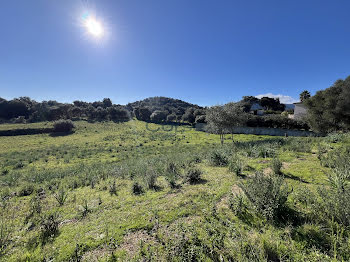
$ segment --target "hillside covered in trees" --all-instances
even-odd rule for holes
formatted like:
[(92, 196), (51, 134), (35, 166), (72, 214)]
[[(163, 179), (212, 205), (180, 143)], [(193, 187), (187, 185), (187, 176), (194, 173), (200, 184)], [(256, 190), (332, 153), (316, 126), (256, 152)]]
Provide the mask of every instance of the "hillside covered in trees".
[[(231, 102), (227, 104), (214, 106), (206, 108), (177, 99), (162, 97), (152, 97), (124, 105), (117, 105), (112, 103), (111, 99), (106, 98), (101, 101), (90, 102), (78, 101), (71, 103), (61, 103), (54, 100), (38, 102), (27, 97), (23, 97), (7, 100), (0, 98), (0, 123), (26, 123), (46, 121), (55, 121), (61, 119), (86, 120), (91, 122), (100, 121), (126, 122), (134, 117), (139, 120), (148, 122), (161, 123), (183, 122), (191, 124), (200, 123), (208, 123), (209, 131), (229, 133), (232, 128), (238, 126), (296, 129), (311, 130), (321, 133), (327, 133), (335, 131), (346, 131), (350, 129), (350, 77), (344, 80), (338, 80), (329, 88), (319, 91), (313, 96), (306, 90), (300, 94), (300, 100), (306, 105), (308, 112), (304, 119), (294, 120), (288, 117), (292, 110), (275, 98), (263, 97), (259, 99), (253, 96), (244, 96), (239, 102)], [(251, 110), (254, 106), (264, 111), (263, 115), (257, 115)]]

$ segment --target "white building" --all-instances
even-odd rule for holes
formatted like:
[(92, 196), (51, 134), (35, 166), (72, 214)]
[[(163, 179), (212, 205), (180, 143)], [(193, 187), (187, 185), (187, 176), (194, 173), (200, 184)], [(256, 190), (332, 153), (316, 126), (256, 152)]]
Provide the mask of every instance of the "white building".
[(294, 114), (293, 118), (297, 120), (300, 119), (301, 119), (307, 115), (307, 109), (306, 105), (301, 102), (297, 102), (299, 103), (294, 103), (295, 107), (294, 110)]

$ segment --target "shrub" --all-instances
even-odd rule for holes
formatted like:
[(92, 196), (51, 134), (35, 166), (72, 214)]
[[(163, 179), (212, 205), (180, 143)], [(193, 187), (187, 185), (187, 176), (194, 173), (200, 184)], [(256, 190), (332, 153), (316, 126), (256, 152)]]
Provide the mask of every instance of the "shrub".
[(140, 195), (140, 194), (144, 193), (143, 187), (137, 182), (134, 182), (132, 186), (132, 193), (136, 195)]
[(28, 196), (32, 194), (35, 188), (34, 187), (32, 184), (26, 184), (24, 185), (20, 188), (18, 192), (18, 196)]
[(271, 168), (273, 173), (277, 175), (281, 174), (282, 162), (277, 158), (273, 158), (271, 162)]
[(329, 219), (333, 219), (337, 222), (342, 224), (346, 226), (350, 226), (350, 189), (348, 184), (348, 180), (350, 177), (350, 166), (348, 162), (345, 163), (341, 162), (335, 162), (328, 177), (328, 181), (330, 185), (330, 188), (327, 187), (319, 188), (318, 193), (319, 197), (321, 200), (320, 204), (316, 206), (316, 210), (319, 214), (324, 215)]
[(217, 166), (226, 166), (228, 163), (228, 155), (225, 151), (221, 150), (214, 150), (210, 152), (209, 157), (209, 161), (212, 165)]
[(59, 205), (59, 206), (63, 206), (68, 196), (68, 191), (64, 190), (66, 189), (62, 187), (58, 190), (58, 192), (54, 194), (54, 196), (57, 201)]
[(228, 167), (229, 171), (234, 173), (239, 176), (240, 175), (242, 174), (242, 169), (243, 171), (244, 165), (242, 158), (241, 160), (238, 156), (234, 156), (236, 157), (231, 158), (229, 162)]
[(240, 184), (241, 188), (258, 213), (259, 213), (268, 219), (273, 220), (282, 217), (285, 210), (286, 204), (287, 199), (290, 192), (288, 190), (283, 178), (279, 176), (271, 175), (266, 176), (258, 171), (252, 178), (252, 179), (245, 184)]
[(36, 194), (31, 198), (30, 203), (30, 212), (29, 217), (31, 217), (37, 214), (41, 214), (42, 208), (39, 194)]
[(235, 215), (240, 217), (241, 216), (245, 214), (247, 209), (247, 204), (245, 199), (243, 195), (241, 194), (231, 194), (229, 198), (229, 208), (233, 211)]
[(75, 127), (74, 123), (70, 120), (57, 120), (59, 121), (55, 121), (53, 125), (54, 125), (54, 127), (53, 131), (56, 132), (71, 132)]
[(166, 175), (166, 179), (169, 184), (170, 188), (172, 188), (173, 189), (178, 187), (176, 181), (179, 176), (179, 171), (175, 163), (173, 162), (169, 162), (168, 164), (167, 162), (166, 171), (165, 169)]
[(110, 196), (114, 195), (118, 195), (117, 194), (116, 182), (114, 180), (113, 182), (110, 186), (109, 189), (109, 193), (112, 195)]
[(338, 133), (334, 133), (336, 132), (332, 133), (331, 133), (326, 136), (325, 140), (329, 143), (336, 143), (341, 142), (343, 141), (345, 137), (344, 134)]
[(157, 174), (152, 170), (148, 170), (148, 171), (145, 175), (144, 180), (145, 178), (146, 185), (148, 189), (156, 189), (157, 187), (156, 182), (157, 184)]
[(10, 232), (11, 232), (8, 227), (8, 224), (2, 221), (0, 221), (0, 258), (3, 252), (6, 248), (10, 241)]
[(303, 138), (289, 138), (287, 139), (286, 140), (286, 144), (284, 149), (295, 152), (299, 152), (310, 153), (312, 148), (312, 143), (311, 145), (312, 140), (311, 139)]
[(44, 244), (49, 240), (53, 238), (58, 234), (59, 230), (58, 225), (59, 227), (59, 221), (58, 219), (59, 217), (57, 213), (53, 213), (55, 214), (50, 214), (46, 216), (43, 217), (40, 224), (40, 237), (43, 244)]
[(193, 184), (200, 182), (201, 180), (202, 171), (200, 169), (194, 168), (189, 168), (186, 173), (185, 178), (186, 182), (190, 182), (188, 183)]
[(86, 217), (88, 213), (92, 212), (91, 211), (90, 206), (89, 208), (88, 202), (85, 198), (84, 201), (83, 205), (79, 206), (80, 213), (82, 218)]

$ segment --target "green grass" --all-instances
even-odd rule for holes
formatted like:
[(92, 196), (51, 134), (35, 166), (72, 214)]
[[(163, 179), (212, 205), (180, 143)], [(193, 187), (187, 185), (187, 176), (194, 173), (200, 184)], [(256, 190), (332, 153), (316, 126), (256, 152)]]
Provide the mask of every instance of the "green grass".
[[(219, 136), (196, 131), (188, 127), (150, 124), (138, 121), (122, 123), (89, 123), (82, 121), (76, 123), (76, 133), (66, 136), (34, 135), (10, 137), (0, 137), (0, 179), (1, 191), (0, 224), (8, 231), (8, 239), (2, 248), (0, 239), (0, 261), (40, 261), (44, 259), (58, 261), (106, 261), (115, 257), (123, 261), (138, 260), (177, 261), (199, 260), (208, 261), (217, 261), (221, 258), (237, 261), (262, 261), (279, 259), (286, 261), (326, 261), (348, 259), (340, 250), (346, 244), (348, 231), (343, 234), (343, 242), (336, 245), (336, 249), (332, 248), (332, 238), (336, 234), (330, 230), (320, 231), (323, 225), (309, 219), (310, 207), (297, 203), (294, 193), (305, 187), (313, 191), (327, 183), (329, 168), (322, 166), (317, 158), (317, 143), (329, 144), (330, 150), (350, 144), (348, 136), (335, 144), (324, 138), (289, 138), (247, 135), (234, 135), (235, 145), (228, 134), (222, 149)], [(274, 152), (283, 163), (282, 172), (289, 187), (294, 189), (288, 200), (289, 207), (300, 213), (303, 222), (294, 225), (268, 222), (249, 207), (242, 217), (237, 216), (229, 207), (229, 196), (240, 192), (237, 184), (246, 182), (256, 171), (268, 173), (273, 157), (260, 155), (261, 148), (273, 148)], [(220, 167), (214, 166), (208, 162), (210, 151), (219, 149), (230, 158), (233, 154), (238, 155), (244, 164), (242, 174), (238, 177), (225, 166)], [(40, 240), (40, 225), (43, 215), (57, 213), (60, 221), (59, 233), (43, 245)], [(173, 162), (178, 168), (177, 187), (172, 189), (166, 178), (166, 166)], [(190, 167), (202, 170), (201, 182), (193, 184), (185, 183), (185, 173)], [(51, 125), (46, 123), (0, 125), (0, 130), (43, 127)], [(33, 215), (31, 205), (37, 192), (44, 192), (40, 196), (41, 213)], [(68, 190), (68, 197), (61, 207), (54, 196), (61, 188)], [(142, 185), (145, 192), (139, 195), (132, 194), (132, 186), (135, 181)], [(156, 189), (147, 189), (147, 180), (152, 174), (156, 180)], [(326, 243), (312, 244), (315, 237), (326, 233)], [(109, 188), (115, 181), (117, 194), (110, 194)], [(249, 153), (253, 144), (257, 153)], [(89, 210), (83, 215), (85, 204)], [(35, 189), (30, 195), (30, 187)]]

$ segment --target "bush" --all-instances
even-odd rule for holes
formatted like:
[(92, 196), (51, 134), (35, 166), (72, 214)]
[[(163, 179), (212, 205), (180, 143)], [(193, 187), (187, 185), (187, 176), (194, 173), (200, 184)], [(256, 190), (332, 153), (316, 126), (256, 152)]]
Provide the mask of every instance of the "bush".
[(144, 179), (145, 179), (146, 185), (148, 189), (156, 189), (157, 187), (156, 182), (157, 184), (157, 174), (151, 170), (152, 171), (147, 172)]
[(44, 244), (49, 240), (53, 238), (58, 234), (59, 230), (58, 225), (59, 227), (59, 222), (58, 217), (59, 217), (57, 213), (55, 213), (46, 216), (42, 218), (40, 226), (40, 237), (43, 244)]
[(195, 168), (191, 168), (187, 170), (185, 177), (186, 182), (190, 182), (188, 183), (193, 184), (200, 182), (201, 180), (202, 171), (199, 169)]
[(212, 165), (217, 166), (227, 166), (228, 162), (228, 155), (225, 151), (221, 150), (214, 150), (210, 152), (209, 157), (209, 161)]
[(90, 213), (92, 211), (89, 206), (88, 203), (88, 202), (85, 198), (83, 204), (84, 205), (79, 206), (79, 208), (80, 214), (82, 218), (86, 217), (88, 213)]
[(59, 206), (63, 206), (68, 196), (68, 193), (63, 187), (58, 190), (58, 191), (54, 196), (57, 201), (59, 205)]
[(242, 194), (231, 194), (229, 198), (229, 208), (233, 211), (235, 215), (239, 217), (243, 216), (246, 212), (247, 211), (247, 207), (246, 200)]
[(136, 195), (140, 195), (140, 194), (144, 193), (143, 187), (137, 182), (134, 182), (132, 186), (132, 193)]
[(9, 229), (8, 224), (2, 221), (0, 221), (0, 257), (5, 249), (10, 242), (10, 234), (11, 230)]
[(54, 122), (54, 127), (53, 131), (56, 132), (71, 132), (75, 127), (74, 123), (70, 120), (59, 120)]
[(115, 181), (112, 181), (114, 182), (110, 185), (109, 190), (109, 192), (111, 196), (113, 195), (117, 195), (117, 190)]
[(236, 156), (232, 158), (231, 158), (229, 162), (228, 167), (229, 171), (234, 173), (238, 176), (242, 174), (242, 171), (244, 167), (244, 164), (242, 160), (237, 156)]
[(282, 162), (277, 158), (273, 158), (271, 162), (271, 168), (273, 173), (277, 175), (281, 174)]
[(333, 163), (334, 166), (332, 167), (331, 172), (328, 176), (328, 180), (330, 187), (319, 188), (318, 193), (319, 197), (321, 200), (320, 204), (316, 206), (316, 208), (321, 218), (324, 214), (329, 220), (333, 219), (337, 222), (345, 226), (350, 226), (350, 189), (348, 183), (350, 176), (350, 165), (348, 161), (343, 159), (345, 162), (341, 161), (341, 157), (340, 155), (336, 162)]
[(258, 171), (252, 178), (252, 179), (245, 184), (240, 184), (241, 188), (258, 213), (259, 213), (269, 220), (274, 220), (282, 217), (286, 208), (286, 203), (289, 193), (288, 189), (285, 183), (283, 178), (279, 176), (271, 175), (266, 176)]
[(173, 189), (178, 187), (176, 181), (179, 176), (179, 171), (177, 166), (174, 162), (170, 162), (168, 163), (167, 163), (165, 171), (166, 175), (166, 179), (169, 184), (170, 188), (172, 188)]
[(20, 188), (18, 192), (18, 196), (28, 196), (32, 194), (35, 188), (34, 187), (32, 184), (26, 184), (24, 185)]

